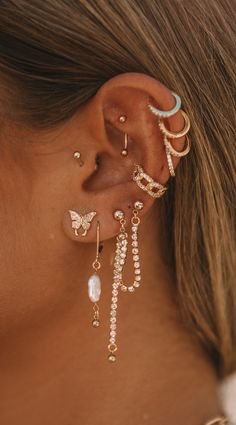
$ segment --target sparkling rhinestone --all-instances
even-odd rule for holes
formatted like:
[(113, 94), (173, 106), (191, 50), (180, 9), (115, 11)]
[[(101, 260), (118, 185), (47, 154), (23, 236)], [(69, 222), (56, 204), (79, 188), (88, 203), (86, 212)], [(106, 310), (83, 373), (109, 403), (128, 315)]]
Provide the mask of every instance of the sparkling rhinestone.
[(135, 281), (133, 284), (134, 287), (139, 287), (140, 286), (140, 282)]
[(137, 248), (133, 248), (132, 251), (132, 253), (135, 254), (133, 255), (138, 254), (138, 252), (139, 252)]
[(117, 296), (118, 295), (118, 291), (119, 290), (115, 289), (113, 290), (112, 291), (112, 295)]
[(123, 265), (125, 264), (125, 260), (124, 259), (120, 259), (120, 264)]
[(116, 318), (115, 317), (112, 317), (111, 316), (110, 321), (112, 324), (116, 323)]
[(120, 220), (124, 218), (124, 214), (123, 211), (119, 210), (116, 210), (114, 213), (114, 218), (119, 221)]
[(112, 287), (114, 288), (112, 289), (116, 289), (120, 286), (116, 283), (113, 283)]
[(115, 303), (117, 302), (118, 298), (116, 297), (112, 297), (112, 302)]
[(138, 255), (134, 255), (133, 258), (134, 261), (139, 261), (139, 256)]
[(124, 254), (127, 250), (127, 247), (126, 246), (122, 246), (121, 249)]
[(125, 253), (121, 253), (120, 256), (123, 260), (124, 259), (126, 258), (126, 254)]
[(108, 356), (108, 360), (111, 362), (115, 362), (116, 360), (116, 356), (113, 354), (111, 352)]
[(135, 276), (135, 280), (138, 281), (142, 280), (141, 279), (141, 277), (142, 276), (139, 275)]
[(137, 240), (137, 235), (136, 234), (132, 234), (131, 238), (135, 241)]
[(113, 310), (117, 309), (117, 304), (116, 303), (112, 303), (111, 306), (112, 311)]
[(136, 201), (134, 204), (134, 208), (138, 210), (142, 210), (144, 206), (143, 202), (141, 201)]
[(111, 316), (114, 317), (116, 316), (116, 310), (112, 310), (110, 313)]
[(111, 337), (109, 340), (109, 341), (111, 344), (115, 344), (115, 340), (116, 341), (114, 337)]
[(137, 232), (138, 228), (137, 226), (133, 226), (132, 229), (133, 232)]
[(111, 338), (112, 337), (115, 337), (116, 335), (116, 331), (112, 330), (110, 333)]
[(95, 327), (99, 327), (100, 323), (98, 319), (94, 319), (92, 322), (92, 326)]
[(129, 292), (134, 292), (134, 290), (135, 290), (133, 286), (129, 286), (128, 289)]
[(134, 268), (138, 269), (139, 267), (140, 269), (140, 263), (138, 262), (134, 262)]
[(127, 291), (127, 287), (124, 285), (122, 285), (121, 288), (122, 291), (125, 292)]
[(135, 269), (134, 272), (136, 275), (140, 275), (141, 271), (140, 273), (140, 269)]
[(137, 239), (136, 241), (135, 239), (132, 243), (133, 248), (134, 247), (137, 247), (138, 245)]
[(111, 324), (111, 329), (114, 330), (116, 329), (116, 324)]

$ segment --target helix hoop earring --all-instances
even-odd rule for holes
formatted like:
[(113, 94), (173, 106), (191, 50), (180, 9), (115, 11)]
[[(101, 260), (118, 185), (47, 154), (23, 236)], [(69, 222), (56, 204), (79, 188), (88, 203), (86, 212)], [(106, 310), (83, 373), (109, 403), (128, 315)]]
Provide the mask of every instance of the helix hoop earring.
[(134, 203), (133, 216), (131, 220), (132, 226), (132, 232), (131, 239), (134, 273), (134, 282), (130, 285), (125, 285), (123, 277), (123, 270), (127, 260), (128, 240), (128, 235), (126, 231), (126, 220), (123, 211), (119, 210), (115, 211), (114, 218), (120, 222), (120, 230), (116, 240), (116, 252), (114, 264), (112, 295), (110, 326), (110, 335), (108, 347), (109, 354), (107, 359), (112, 362), (116, 362), (116, 357), (115, 353), (118, 348), (116, 342), (116, 338), (117, 320), (116, 320), (118, 300), (119, 289), (124, 292), (132, 293), (141, 285), (141, 274), (139, 254), (138, 229), (140, 224), (140, 219), (138, 216), (139, 211), (143, 208), (143, 201), (137, 201)]
[(169, 138), (179, 138), (185, 136), (188, 132), (190, 128), (190, 121), (187, 114), (182, 110), (180, 110), (181, 113), (184, 119), (184, 128), (179, 132), (172, 132), (167, 129), (162, 119), (159, 119), (159, 127), (162, 133), (163, 134)]
[[(143, 168), (139, 165), (135, 165), (135, 169), (132, 176), (133, 181), (135, 181), (139, 188), (148, 193), (151, 197), (155, 198), (159, 198), (164, 195), (168, 188), (159, 183), (154, 181), (154, 179), (144, 172)], [(146, 180), (146, 184), (142, 183)]]
[(98, 220), (97, 224), (97, 228), (96, 247), (96, 256), (94, 262), (92, 263), (92, 267), (94, 270), (94, 274), (88, 278), (88, 295), (90, 300), (94, 303), (93, 307), (94, 313), (94, 315), (92, 323), (93, 327), (99, 327), (100, 323), (99, 316), (99, 308), (98, 304), (97, 304), (100, 298), (101, 292), (101, 280), (98, 274), (98, 270), (101, 268), (101, 264), (99, 260), (100, 246), (100, 224)]
[(191, 148), (191, 144), (190, 140), (186, 134), (186, 145), (183, 151), (179, 151), (175, 150), (171, 144), (168, 140), (166, 136), (164, 136), (164, 144), (166, 148), (166, 149), (169, 153), (171, 155), (175, 157), (182, 157), (186, 156), (189, 152)]
[(148, 108), (149, 108), (151, 112), (159, 118), (167, 118), (172, 116), (178, 112), (180, 110), (181, 106), (181, 98), (176, 93), (172, 92), (173, 97), (174, 95), (175, 101), (175, 105), (172, 109), (168, 111), (164, 111), (159, 109), (155, 107), (150, 104), (148, 104)]

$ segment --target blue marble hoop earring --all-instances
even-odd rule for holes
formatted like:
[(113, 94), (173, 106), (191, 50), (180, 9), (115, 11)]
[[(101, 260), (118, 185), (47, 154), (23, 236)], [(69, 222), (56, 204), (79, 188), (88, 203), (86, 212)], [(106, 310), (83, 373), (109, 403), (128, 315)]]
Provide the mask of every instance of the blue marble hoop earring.
[(168, 111), (164, 111), (157, 108), (150, 104), (148, 104), (148, 107), (153, 114), (160, 118), (167, 118), (172, 116), (178, 112), (180, 110), (181, 106), (181, 98), (176, 93), (172, 92), (173, 97), (174, 96), (176, 102), (175, 106), (172, 109)]

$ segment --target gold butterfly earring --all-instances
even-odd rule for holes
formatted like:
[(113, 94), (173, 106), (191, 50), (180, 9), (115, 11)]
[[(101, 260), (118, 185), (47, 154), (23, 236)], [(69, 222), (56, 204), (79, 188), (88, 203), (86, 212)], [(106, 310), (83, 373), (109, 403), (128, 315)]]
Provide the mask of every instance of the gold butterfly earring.
[(86, 236), (89, 229), (90, 229), (91, 223), (94, 217), (96, 216), (97, 212), (93, 211), (85, 214), (83, 215), (78, 213), (78, 212), (71, 210), (69, 210), (69, 212), (72, 222), (72, 229), (74, 229), (74, 232), (76, 236), (79, 236), (78, 230), (81, 228), (82, 231), (83, 229), (83, 233), (80, 234), (84, 237)]

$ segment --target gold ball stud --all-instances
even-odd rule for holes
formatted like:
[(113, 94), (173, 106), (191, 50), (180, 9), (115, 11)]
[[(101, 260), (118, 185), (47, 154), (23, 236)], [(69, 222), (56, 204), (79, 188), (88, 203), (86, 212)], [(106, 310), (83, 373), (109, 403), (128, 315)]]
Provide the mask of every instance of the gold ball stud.
[(121, 115), (119, 118), (119, 122), (122, 123), (124, 123), (127, 119), (128, 118), (124, 115)]

